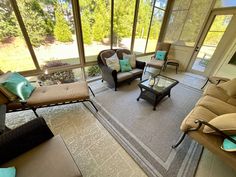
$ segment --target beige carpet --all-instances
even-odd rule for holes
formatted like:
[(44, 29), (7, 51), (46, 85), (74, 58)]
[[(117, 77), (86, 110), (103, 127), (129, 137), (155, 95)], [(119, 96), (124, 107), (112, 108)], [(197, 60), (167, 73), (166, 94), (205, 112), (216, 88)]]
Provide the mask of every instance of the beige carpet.
[(175, 177), (173, 176), (189, 177), (193, 176), (199, 160), (202, 150), (201, 146), (187, 138), (179, 149), (172, 149), (171, 147), (178, 139), (181, 133), (179, 129), (181, 123), (185, 116), (190, 112), (201, 95), (201, 91), (189, 87), (182, 84), (179, 84), (171, 90), (171, 98), (166, 97), (157, 107), (156, 111), (152, 111), (152, 106), (144, 100), (136, 101), (136, 99), (139, 95), (140, 91), (137, 85), (139, 80), (134, 80), (130, 86), (125, 84), (119, 88), (117, 92), (104, 86), (103, 88), (96, 89), (96, 96), (95, 100), (100, 112), (100, 116), (96, 116), (103, 124), (133, 157), (146, 172), (150, 176), (164, 176)]

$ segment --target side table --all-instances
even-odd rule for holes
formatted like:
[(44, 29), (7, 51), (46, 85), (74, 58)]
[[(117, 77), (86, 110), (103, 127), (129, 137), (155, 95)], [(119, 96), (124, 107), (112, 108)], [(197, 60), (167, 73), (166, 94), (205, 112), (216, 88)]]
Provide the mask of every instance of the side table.
[(179, 61), (174, 59), (168, 59), (166, 63), (165, 68), (166, 70), (167, 65), (175, 66), (176, 68), (176, 75), (178, 73), (179, 63)]

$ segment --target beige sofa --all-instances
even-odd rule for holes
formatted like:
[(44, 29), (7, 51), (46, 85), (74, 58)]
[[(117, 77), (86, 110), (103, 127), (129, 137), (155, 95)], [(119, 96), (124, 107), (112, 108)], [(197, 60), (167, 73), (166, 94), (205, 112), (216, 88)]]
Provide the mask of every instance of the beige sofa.
[[(209, 134), (203, 133), (204, 126), (201, 126), (197, 131), (191, 131), (198, 127), (198, 124), (194, 120), (202, 120), (208, 122), (220, 115), (231, 113), (236, 113), (236, 94), (234, 95), (236, 92), (236, 78), (232, 80), (218, 85), (211, 84), (204, 91), (203, 95), (196, 104), (195, 108), (189, 113), (183, 121), (180, 129), (186, 134), (201, 144), (213, 153), (217, 155), (233, 168), (236, 169), (236, 152), (229, 152), (223, 151), (220, 147), (222, 144), (223, 138), (219, 135)], [(181, 141), (179, 143), (183, 140), (184, 136), (183, 136)], [(235, 123), (236, 125), (236, 118)]]

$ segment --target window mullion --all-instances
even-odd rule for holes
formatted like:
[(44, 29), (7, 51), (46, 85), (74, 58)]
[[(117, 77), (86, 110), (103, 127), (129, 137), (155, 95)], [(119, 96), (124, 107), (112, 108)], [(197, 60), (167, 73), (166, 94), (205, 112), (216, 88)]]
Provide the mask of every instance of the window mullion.
[(151, 17), (149, 26), (148, 31), (146, 42), (145, 47), (144, 53), (146, 53), (146, 51), (148, 43), (150, 32), (152, 23), (153, 17), (155, 6), (156, 0), (154, 0), (153, 5)]
[(84, 49), (83, 38), (82, 27), (80, 14), (80, 10), (79, 1), (77, 0), (73, 0), (71, 1), (72, 3), (73, 14), (75, 25), (75, 29), (77, 41), (77, 46), (79, 54), (79, 57), (83, 73), (82, 75), (85, 80), (85, 73), (84, 69), (85, 63), (85, 56)]
[(137, 22), (139, 9), (140, 0), (136, 0), (135, 9), (134, 18), (133, 23), (133, 27), (131, 39), (131, 44), (130, 49), (132, 53), (133, 51), (134, 45), (136, 33)]
[(110, 40), (111, 44), (110, 42), (111, 48), (112, 49), (113, 48), (113, 44), (114, 30), (113, 24), (114, 20), (114, 0), (111, 0), (111, 27), (110, 32), (111, 32), (110, 36)]
[(33, 60), (33, 62), (35, 66), (37, 71), (40, 71), (41, 70), (34, 51), (28, 34), (25, 26), (21, 15), (18, 7), (17, 4), (16, 0), (10, 0), (10, 2), (14, 11), (15, 14), (21, 30), (27, 46), (29, 50), (31, 56)]

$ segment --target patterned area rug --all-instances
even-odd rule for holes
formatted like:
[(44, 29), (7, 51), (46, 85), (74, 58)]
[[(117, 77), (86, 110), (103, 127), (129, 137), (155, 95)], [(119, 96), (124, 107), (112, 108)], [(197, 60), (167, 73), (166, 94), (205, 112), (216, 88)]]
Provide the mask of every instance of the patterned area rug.
[(94, 101), (99, 110), (99, 113), (95, 115), (106, 128), (145, 171), (149, 176), (172, 177), (193, 177), (202, 152), (202, 147), (198, 144), (188, 138), (185, 139), (181, 146), (176, 149), (172, 149), (171, 147), (179, 138), (181, 134), (179, 128), (182, 121), (185, 117), (192, 109), (197, 101), (201, 96), (201, 91), (184, 85), (180, 83), (172, 89), (170, 98), (167, 97), (162, 100), (157, 107), (156, 111), (152, 110), (152, 105), (141, 99), (138, 103), (136, 99), (139, 95), (140, 91), (137, 85), (139, 81), (135, 80), (131, 85), (124, 85), (120, 87), (117, 92), (105, 86), (98, 88), (94, 88), (96, 96)]

